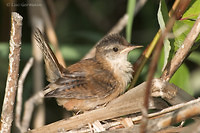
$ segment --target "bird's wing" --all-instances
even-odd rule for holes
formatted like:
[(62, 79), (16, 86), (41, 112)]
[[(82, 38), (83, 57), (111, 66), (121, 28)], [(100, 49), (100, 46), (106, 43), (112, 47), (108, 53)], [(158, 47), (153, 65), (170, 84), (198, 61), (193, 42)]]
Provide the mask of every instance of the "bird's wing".
[(41, 50), (44, 56), (45, 65), (46, 69), (47, 80), (50, 82), (54, 82), (59, 78), (61, 77), (63, 67), (60, 65), (56, 57), (53, 52), (49, 46), (46, 42), (42, 34), (39, 29), (35, 29), (34, 33), (34, 37), (37, 42), (36, 45), (37, 43), (37, 45)]
[(54, 83), (49, 84), (46, 88), (50, 90), (45, 96), (47, 97), (66, 98), (86, 99), (97, 98), (102, 98), (107, 96), (111, 94), (116, 87), (118, 86), (118, 82), (116, 81), (112, 75), (112, 74), (107, 71), (103, 70), (90, 70), (93, 71), (91, 75), (90, 73), (89, 76), (87, 73), (83, 71), (79, 72), (75, 72), (68, 74), (67, 73), (64, 77), (60, 78)]

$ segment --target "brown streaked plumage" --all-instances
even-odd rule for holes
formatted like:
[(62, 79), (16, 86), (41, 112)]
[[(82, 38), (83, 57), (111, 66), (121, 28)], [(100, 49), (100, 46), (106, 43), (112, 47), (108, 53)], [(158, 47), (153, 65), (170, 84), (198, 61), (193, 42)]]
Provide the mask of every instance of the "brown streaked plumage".
[(96, 54), (94, 58), (92, 58), (80, 61), (66, 68), (62, 67), (59, 63), (51, 49), (45, 41), (39, 29), (36, 29), (34, 36), (37, 42), (38, 47), (43, 51), (45, 63), (47, 79), (51, 84), (47, 85), (44, 91), (46, 97), (53, 97), (57, 98), (57, 102), (68, 110), (83, 111), (93, 109), (98, 106), (106, 103), (110, 101), (118, 96), (123, 93), (127, 85), (130, 81), (132, 77), (132, 72), (133, 72), (131, 63), (127, 61), (127, 56), (129, 51), (142, 46), (131, 46), (124, 38), (117, 34), (108, 35), (98, 42), (96, 49)]

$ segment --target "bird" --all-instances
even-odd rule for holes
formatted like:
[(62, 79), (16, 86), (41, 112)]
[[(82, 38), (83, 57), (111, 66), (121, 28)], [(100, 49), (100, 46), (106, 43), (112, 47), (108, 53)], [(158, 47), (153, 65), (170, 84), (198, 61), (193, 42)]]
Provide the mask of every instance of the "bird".
[(128, 53), (134, 49), (142, 47), (138, 45), (132, 45), (127, 42), (125, 38), (118, 34), (109, 34), (104, 37), (97, 43), (95, 56), (91, 58), (82, 60), (65, 68), (58, 61), (56, 57), (39, 29), (35, 29), (34, 33), (34, 37), (37, 45), (41, 50), (43, 54), (44, 58), (47, 80), (49, 83), (44, 89), (44, 98), (56, 98), (58, 105), (63, 106), (66, 110), (71, 111), (85, 111), (92, 110), (105, 105), (120, 95), (124, 93), (128, 84), (131, 80), (133, 71), (132, 65), (127, 59), (128, 57)]

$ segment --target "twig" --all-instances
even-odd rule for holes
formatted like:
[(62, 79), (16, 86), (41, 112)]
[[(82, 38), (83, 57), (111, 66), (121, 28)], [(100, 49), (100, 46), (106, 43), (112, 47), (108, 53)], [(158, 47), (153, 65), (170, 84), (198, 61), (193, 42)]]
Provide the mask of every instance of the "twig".
[[(76, 128), (80, 128), (83, 126), (87, 125), (88, 123), (92, 123), (96, 121), (96, 120), (100, 120), (99, 121), (117, 117), (140, 111), (140, 105), (142, 104), (143, 100), (143, 94), (145, 90), (145, 83), (142, 84), (127, 92), (123, 95), (115, 99), (106, 106), (98, 109), (83, 113), (83, 114), (78, 115), (68, 118), (70, 119), (65, 120), (61, 120), (44, 126), (40, 128), (35, 129), (28, 132), (35, 133), (40, 133), (44, 132), (48, 130), (49, 133), (54, 132), (56, 132), (62, 129), (65, 131)], [(152, 107), (155, 108), (155, 105), (161, 105), (155, 101), (151, 103)], [(131, 101), (134, 96), (134, 101), (127, 104), (123, 104), (126, 103), (124, 102)]]
[[(117, 33), (121, 32), (126, 25), (128, 21), (128, 15), (126, 14), (123, 15), (125, 16), (122, 16), (119, 20), (108, 33), (108, 34), (113, 33)], [(82, 58), (85, 59), (89, 58), (94, 57), (96, 50), (96, 48), (95, 48), (97, 44), (97, 42), (92, 49)]]
[[(48, 12), (47, 9), (46, 4), (45, 6), (44, 0), (29, 0), (28, 2), (32, 4), (36, 3), (34, 4), (42, 5), (37, 7), (30, 6), (29, 9), (32, 10), (32, 13), (30, 14), (31, 18), (36, 17), (38, 21), (38, 18), (42, 20), (43, 24), (45, 25), (47, 36), (51, 44), (54, 46), (55, 54), (58, 59), (60, 64), (64, 67), (66, 66), (65, 62), (60, 50), (59, 49), (59, 45), (57, 37), (52, 23)], [(33, 26), (38, 26), (36, 25), (35, 25)], [(35, 19), (34, 21), (36, 21)], [(35, 16), (32, 16), (33, 15)]]
[[(183, 107), (185, 107), (189, 105), (196, 104), (200, 102), (200, 98), (198, 99), (192, 100), (188, 102), (184, 103), (183, 103), (169, 107), (162, 110), (158, 112), (152, 113), (148, 115), (149, 116), (147, 117), (152, 119), (149, 121), (153, 121), (153, 119), (162, 117), (163, 115), (173, 111), (175, 111)], [(121, 120), (120, 119), (114, 122), (108, 122), (102, 125), (104, 129), (106, 129), (106, 133), (108, 132), (109, 133), (109, 131), (107, 131), (108, 128), (109, 130), (115, 128), (116, 127), (120, 127), (118, 126), (123, 125), (125, 128), (124, 130), (126, 130), (126, 128), (125, 124), (123, 124), (123, 122), (124, 120), (128, 120), (129, 124), (130, 122), (130, 126), (128, 126), (128, 127), (132, 126), (132, 123), (136, 124), (134, 126), (134, 127), (133, 127), (132, 127), (130, 131), (132, 131), (135, 127), (137, 123), (142, 119), (142, 116), (131, 117), (130, 116), (126, 117), (121, 123)], [(89, 132), (89, 128), (88, 130), (86, 126), (80, 129), (72, 130), (68, 131), (71, 133), (76, 132)], [(164, 133), (164, 130), (163, 130), (159, 133)], [(111, 131), (111, 132), (114, 131), (113, 132), (118, 130), (112, 130)], [(168, 129), (167, 131), (169, 131)], [(129, 121), (130, 120), (132, 121)]]
[(24, 132), (28, 130), (30, 124), (31, 116), (32, 118), (32, 113), (34, 109), (34, 106), (37, 105), (41, 104), (43, 101), (44, 96), (43, 91), (39, 91), (41, 92), (38, 92), (27, 101), (25, 103), (24, 111), (24, 115), (22, 121), (22, 129), (20, 129)]
[(137, 1), (135, 8), (134, 15), (135, 17), (136, 15), (145, 4), (147, 1), (148, 0), (141, 0)]
[(33, 58), (34, 57), (30, 58), (23, 70), (20, 77), (19, 78), (18, 84), (17, 97), (16, 110), (15, 119), (15, 123), (19, 130), (21, 130), (21, 120), (22, 104), (22, 99), (23, 101), (22, 97), (23, 91), (23, 87), (24, 81), (33, 64)]
[(145, 92), (144, 103), (144, 108), (142, 108), (143, 118), (141, 125), (141, 133), (145, 133), (146, 131), (146, 127), (148, 119), (147, 118), (149, 102), (150, 95), (151, 89), (151, 85), (154, 74), (156, 70), (158, 59), (159, 59), (161, 50), (162, 48), (163, 41), (173, 26), (173, 25), (175, 22), (175, 17), (171, 17), (169, 21), (166, 27), (166, 28), (159, 39), (156, 46), (157, 46), (154, 52), (152, 61), (149, 68), (149, 72), (147, 78), (147, 87)]
[[(136, 82), (137, 82), (137, 80), (143, 68), (147, 61), (150, 57), (159, 39), (161, 35), (161, 28), (154, 37), (152, 41), (143, 52), (142, 54), (133, 65), (133, 67), (134, 71), (132, 75), (133, 75), (133, 80), (132, 80), (128, 89), (128, 90), (134, 87)], [(181, 0), (176, 0), (173, 4), (172, 8), (169, 12), (169, 13), (170, 18), (176, 9), (180, 1)]]
[(9, 64), (8, 74), (5, 92), (4, 100), (2, 110), (1, 119), (1, 123), (2, 123), (0, 127), (1, 127), (0, 132), (3, 133), (7, 133), (11, 132), (11, 127), (13, 119), (13, 112), (15, 100), (17, 85), (18, 79), (18, 75), (20, 58), (21, 40), (22, 33), (21, 35), (22, 29), (22, 16), (15, 12), (12, 12), (11, 17), (11, 24), (10, 43)]
[[(139, 126), (138, 125), (134, 125), (134, 127), (132, 128), (123, 128), (114, 130), (110, 130), (102, 132), (100, 133), (139, 133)], [(166, 128), (162, 130), (155, 132), (152, 133), (181, 133), (179, 132), (184, 131), (185, 127), (168, 127), (170, 128)]]
[(162, 32), (160, 37), (157, 43), (156, 48), (154, 52), (152, 61), (150, 65), (148, 74), (147, 79), (147, 86), (144, 99), (144, 108), (142, 110), (144, 113), (143, 117), (144, 119), (141, 124), (141, 133), (145, 133), (146, 132), (146, 128), (148, 121), (147, 113), (148, 111), (149, 101), (151, 89), (151, 85), (154, 74), (156, 70), (157, 66), (156, 66), (158, 61), (163, 44), (163, 42), (167, 34), (169, 33), (173, 26), (176, 20), (180, 18), (188, 6), (190, 2), (190, 0), (184, 0), (180, 1), (173, 15), (173, 12), (172, 15), (168, 22), (164, 31)]
[[(119, 20), (113, 27), (105, 36), (109, 34), (116, 33), (118, 33), (122, 31), (126, 25), (128, 21), (128, 15), (126, 14), (123, 15), (125, 16), (122, 16)], [(84, 59), (86, 59), (94, 57), (96, 50), (96, 48), (97, 42), (93, 47), (83, 58)]]
[(126, 128), (132, 127), (134, 125), (131, 119), (132, 118), (124, 118), (121, 122), (122, 125)]
[(199, 15), (191, 30), (188, 34), (180, 48), (178, 49), (175, 55), (171, 61), (172, 62), (169, 62), (164, 70), (163, 75), (162, 73), (161, 79), (166, 80), (164, 81), (169, 81), (170, 79), (178, 68), (179, 68), (182, 63), (187, 56), (190, 51), (190, 50), (193, 45), (196, 38), (199, 34), (200, 30), (200, 13)]
[(200, 103), (198, 102), (194, 104), (190, 104), (178, 110), (176, 110), (173, 112), (167, 114), (160, 118), (154, 119), (150, 122), (152, 123), (149, 122), (148, 128), (149, 130), (147, 131), (151, 131), (154, 132), (169, 126), (182, 121), (200, 114)]
[(128, 21), (128, 14), (124, 14), (124, 16), (120, 18), (116, 25), (112, 27), (112, 28), (109, 32), (108, 34), (117, 33), (121, 32), (126, 25)]
[[(150, 132), (154, 132), (159, 130), (159, 133), (165, 133), (165, 128), (164, 130), (160, 130), (160, 129), (162, 129), (169, 126), (173, 124), (174, 123), (170, 123), (169, 120), (173, 117), (175, 117), (172, 115), (176, 115), (177, 112), (177, 120), (179, 119), (179, 121), (173, 121), (174, 122), (179, 122), (181, 117), (184, 119), (189, 118), (198, 114), (199, 113), (197, 110), (193, 112), (191, 112), (192, 110), (193, 109), (197, 107), (197, 109), (199, 108), (198, 106), (200, 101), (200, 97), (199, 99), (197, 99), (190, 101), (186, 103), (181, 103), (181, 104), (170, 107), (169, 107), (158, 112), (154, 113), (148, 115), (149, 118), (154, 118), (149, 120), (150, 122), (149, 121), (148, 131)], [(114, 125), (112, 126), (117, 126), (121, 124), (121, 123), (117, 121), (118, 122), (108, 123), (103, 125), (104, 128), (107, 129), (111, 127), (110, 124)], [(138, 116), (136, 117), (132, 117), (132, 122), (137, 123), (142, 119), (142, 116)], [(133, 127), (128, 129), (125, 128), (124, 130), (130, 131), (137, 130), (134, 128), (138, 128), (137, 125)], [(166, 121), (168, 121), (168, 122), (162, 125), (157, 125), (157, 123), (163, 123)], [(166, 131), (170, 132), (172, 130), (166, 130)], [(107, 133), (111, 133), (108, 131), (104, 132)], [(189, 115), (186, 113), (190, 112)], [(115, 130), (112, 132), (116, 131), (118, 130)], [(175, 130), (173, 131), (177, 131), (179, 130)], [(191, 107), (194, 106), (196, 107)], [(169, 129), (171, 128), (166, 128)], [(190, 129), (189, 131), (191, 131)], [(172, 113), (169, 113), (170, 112)], [(183, 132), (183, 129), (182, 130)]]
[(98, 119), (97, 121), (96, 121), (93, 123), (92, 124), (93, 128), (95, 132), (100, 132), (105, 131), (105, 129), (102, 125)]
[[(36, 46), (36, 42), (34, 38), (33, 31), (36, 27), (40, 29), (41, 32), (44, 32), (44, 25), (45, 27), (44, 21), (42, 17), (41, 10), (42, 4), (38, 2), (38, 0), (31, 1), (33, 0), (31, 0), (27, 1), (31, 4), (38, 3), (36, 4), (41, 5), (41, 6), (35, 6), (37, 7), (30, 6), (28, 7), (29, 11), (29, 15), (32, 29), (33, 29), (31, 33), (32, 49), (32, 54), (34, 58), (33, 73), (33, 92), (36, 93), (44, 88), (44, 81), (43, 76), (44, 78), (43, 60), (43, 55), (39, 48)], [(36, 108), (35, 111), (35, 116), (33, 119), (33, 127), (36, 128), (44, 125), (45, 123), (45, 109), (44, 104), (42, 104)], [(32, 115), (31, 113), (30, 115)]]
[[(33, 68), (33, 89), (34, 93), (36, 93), (42, 90), (43, 90), (44, 86), (44, 78), (43, 59), (43, 54), (37, 46), (36, 43), (37, 43), (34, 37), (34, 31), (33, 29), (31, 34), (32, 42), (32, 53), (35, 60)], [(33, 125), (35, 128), (43, 126), (45, 123), (45, 105), (43, 101), (42, 99), (42, 104), (37, 107), (36, 106), (35, 113), (35, 117), (33, 117)], [(39, 20), (37, 24), (31, 27), (34, 29), (34, 26), (38, 26), (36, 27), (40, 28), (41, 32), (44, 32), (44, 25), (40, 25), (39, 22), (40, 22)], [(30, 115), (32, 115), (31, 113)]]
[(51, 17), (51, 21), (53, 26), (55, 27), (56, 23), (56, 18), (57, 18), (56, 14), (56, 10), (54, 1), (52, 0), (47, 0), (46, 2), (50, 12), (49, 14), (51, 14), (49, 16)]
[(54, 5), (56, 9), (56, 15), (57, 17), (55, 18), (59, 18), (61, 15), (61, 13), (62, 15), (65, 10), (66, 12), (66, 9), (68, 6), (70, 2), (70, 0), (65, 0), (63, 1), (54, 1)]
[[(108, 34), (115, 33), (120, 33), (124, 28), (127, 24), (128, 20), (128, 15), (126, 14), (124, 14), (119, 20), (111, 29), (106, 35)], [(140, 0), (140, 2), (139, 0), (137, 4), (136, 2), (135, 14), (134, 14), (135, 16), (144, 5), (146, 2), (146, 0)], [(85, 59), (89, 58), (94, 57), (96, 49), (95, 48), (97, 44), (95, 44), (93, 48), (82, 58)]]
[[(186, 103), (181, 103), (177, 105), (172, 106), (164, 109), (158, 112), (154, 113), (148, 114), (148, 118), (150, 118), (165, 114), (176, 110), (183, 107), (193, 104), (200, 102), (200, 98), (194, 100), (192, 100)], [(135, 122), (140, 121), (142, 118), (142, 116), (138, 116), (131, 119), (133, 120), (131, 121)]]
[[(71, 129), (80, 128), (89, 123), (92, 123), (97, 120), (102, 121), (100, 120), (105, 120), (122, 116), (138, 112), (141, 108), (141, 104), (143, 103), (144, 97), (143, 93), (144, 94), (146, 86), (145, 82), (130, 90), (124, 94), (119, 97), (108, 103), (106, 107), (99, 108), (95, 110), (89, 111), (79, 115), (75, 116), (72, 117), (66, 120), (61, 120), (44, 126), (40, 128), (29, 131), (29, 132), (33, 133), (38, 132), (36, 133), (44, 132), (47, 130), (50, 132), (56, 132), (61, 129), (65, 130), (66, 131)], [(179, 93), (176, 93), (176, 89), (167, 82), (165, 82), (165, 87), (167, 88), (161, 88), (163, 87), (155, 84), (154, 83), (153, 87), (156, 90), (164, 90), (167, 92), (171, 92), (175, 94), (172, 98), (175, 97), (179, 97), (183, 95), (178, 96)], [(151, 109), (153, 108), (162, 109), (166, 107), (167, 107), (165, 102), (158, 98), (154, 99), (151, 99), (154, 101), (149, 104), (151, 105)], [(162, 93), (163, 92), (159, 93), (162, 94)], [(127, 102), (130, 101), (132, 102)], [(128, 104), (123, 104), (126, 103)]]
[(54, 46), (55, 50), (55, 54), (58, 59), (59, 63), (64, 67), (66, 67), (66, 65), (63, 57), (61, 52), (59, 48), (59, 45), (57, 37), (52, 23), (50, 17), (46, 6), (43, 0), (41, 1), (39, 2), (41, 2), (43, 6), (41, 7), (40, 8), (44, 22), (44, 23), (46, 26), (46, 30), (47, 36), (51, 44)]
[(95, 8), (91, 5), (91, 1), (87, 0), (83, 0), (85, 1), (83, 3), (82, 0), (75, 0), (76, 5), (77, 5), (83, 14), (85, 14), (90, 21), (93, 22), (94, 25), (101, 30), (106, 31), (111, 25), (109, 19), (108, 19), (96, 10), (96, 8)]

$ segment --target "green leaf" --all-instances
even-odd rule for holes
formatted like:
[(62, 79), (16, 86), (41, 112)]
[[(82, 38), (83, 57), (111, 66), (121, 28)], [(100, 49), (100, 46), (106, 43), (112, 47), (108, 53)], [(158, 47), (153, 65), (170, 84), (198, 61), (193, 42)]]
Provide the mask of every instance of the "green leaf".
[(158, 65), (157, 72), (156, 70), (155, 77), (158, 78), (159, 78), (162, 73), (162, 70), (164, 62), (164, 47), (163, 47), (161, 52), (160, 55)]
[(166, 66), (168, 62), (168, 60), (170, 53), (171, 48), (170, 43), (171, 42), (167, 39), (165, 39), (164, 42), (164, 63), (162, 68), (162, 72), (163, 70)]
[(200, 65), (200, 52), (192, 52), (188, 58), (186, 58), (193, 62), (199, 65)]
[(161, 0), (159, 4), (159, 7), (157, 15), (158, 16), (158, 20), (161, 30), (164, 30), (165, 29), (165, 25), (169, 18), (168, 15), (168, 10), (166, 4), (164, 0)]
[(189, 80), (190, 75), (189, 77), (189, 71), (186, 65), (184, 64), (183, 63), (175, 73), (172, 78), (171, 77), (170, 83), (172, 83), (179, 87), (180, 88), (181, 88), (191, 95), (193, 95), (193, 90), (191, 90)]
[[(173, 33), (174, 33), (176, 37), (175, 38), (174, 47), (175, 45), (175, 51), (181, 46), (187, 35), (190, 31), (195, 22), (195, 21), (200, 13), (200, 0), (197, 0), (192, 2), (192, 6), (191, 4), (189, 9), (188, 7), (188, 9), (183, 15), (180, 21), (179, 19), (175, 24), (173, 28)], [(200, 37), (200, 35), (199, 35), (196, 40), (195, 42), (199, 41)], [(185, 30), (180, 30), (182, 29), (187, 29)], [(178, 37), (177, 35), (178, 32)]]
[(191, 1), (192, 5), (190, 5), (190, 7), (184, 14), (182, 18), (183, 19), (196, 19), (198, 16), (200, 12), (200, 0), (196, 0), (192, 2)]
[[(169, 18), (168, 15), (168, 10), (166, 4), (164, 0), (161, 0), (159, 4), (159, 7), (157, 15), (158, 16), (158, 20), (160, 27), (162, 31), (165, 29), (166, 22), (167, 22)], [(165, 39), (164, 42), (164, 63), (162, 69), (164, 69), (167, 64), (169, 56), (170, 50), (171, 50), (170, 41), (167, 39)]]
[(131, 41), (132, 27), (134, 15), (135, 5), (136, 0), (128, 0), (127, 9), (128, 19), (128, 23), (126, 29), (126, 38), (128, 42), (132, 42)]

